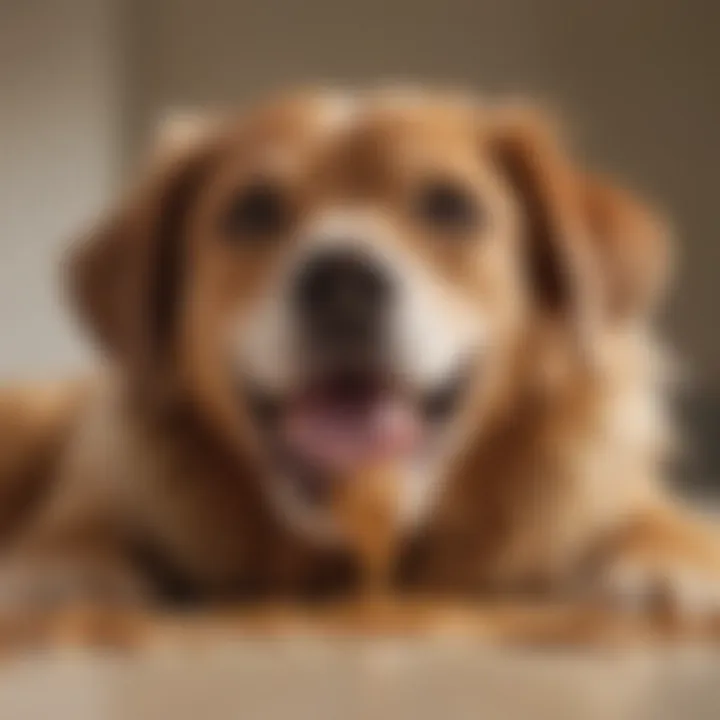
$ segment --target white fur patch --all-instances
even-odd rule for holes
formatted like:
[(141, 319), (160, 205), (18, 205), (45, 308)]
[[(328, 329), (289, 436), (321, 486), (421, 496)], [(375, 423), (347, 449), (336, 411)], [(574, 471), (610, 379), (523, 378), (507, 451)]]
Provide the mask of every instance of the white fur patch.
[(322, 98), (319, 104), (318, 117), (323, 131), (328, 132), (334, 132), (345, 128), (350, 125), (357, 115), (360, 106), (357, 97), (351, 93), (332, 93)]

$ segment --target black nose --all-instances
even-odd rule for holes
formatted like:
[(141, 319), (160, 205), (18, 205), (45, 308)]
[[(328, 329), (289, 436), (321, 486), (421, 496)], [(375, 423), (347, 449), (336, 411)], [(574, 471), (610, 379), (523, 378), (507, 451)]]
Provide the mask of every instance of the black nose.
[(358, 251), (334, 249), (325, 250), (311, 258), (302, 269), (297, 279), (296, 292), (296, 303), (302, 322), (315, 341), (338, 346), (360, 346), (380, 340), (385, 312), (391, 297), (391, 281), (377, 261)]

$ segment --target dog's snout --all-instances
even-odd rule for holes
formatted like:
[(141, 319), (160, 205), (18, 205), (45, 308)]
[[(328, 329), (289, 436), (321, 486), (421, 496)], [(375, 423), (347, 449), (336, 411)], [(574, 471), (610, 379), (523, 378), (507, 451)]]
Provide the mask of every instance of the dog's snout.
[(343, 250), (327, 250), (310, 258), (297, 276), (295, 302), (303, 322), (317, 340), (332, 343), (361, 343), (376, 340), (381, 327), (383, 314), (392, 294), (392, 283), (384, 268), (372, 258), (357, 251)]
[(382, 304), (389, 293), (389, 281), (375, 262), (370, 258), (356, 252), (342, 251), (329, 251), (318, 255), (309, 260), (301, 272), (297, 287), (299, 304), (304, 311), (314, 312), (332, 304), (350, 304), (367, 307)]

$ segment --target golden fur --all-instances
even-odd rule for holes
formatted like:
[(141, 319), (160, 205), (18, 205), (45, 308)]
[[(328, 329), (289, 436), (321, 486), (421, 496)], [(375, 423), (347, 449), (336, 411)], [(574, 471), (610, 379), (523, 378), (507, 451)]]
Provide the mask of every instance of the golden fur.
[[(651, 313), (662, 293), (667, 260), (663, 223), (633, 197), (580, 167), (542, 116), (526, 109), (488, 106), (431, 95), (394, 106), (381, 95), (367, 100), (372, 121), (348, 143), (324, 152), (328, 130), (317, 119), (319, 98), (311, 94), (272, 102), (245, 117), (222, 122), (174, 152), (163, 151), (140, 186), (72, 255), (67, 272), (75, 305), (110, 360), (107, 373), (83, 387), (11, 389), (0, 398), (0, 487), (5, 558), (0, 577), (0, 594), (9, 604), (81, 596), (140, 599), (160, 589), (218, 599), (261, 593), (275, 596), (353, 587), (354, 565), (343, 549), (318, 547), (296, 535), (271, 513), (260, 487), (263, 470), (251, 424), (232, 402), (218, 339), (229, 317), (248, 312), (279, 251), (237, 256), (205, 240), (226, 196), (251, 171), (253, 151), (269, 139), (299, 155), (316, 153), (324, 170), (294, 189), (297, 207), (363, 193), (391, 206), (402, 198), (403, 183), (379, 161), (389, 147), (425, 148), (425, 164), (449, 166), (483, 190), (501, 221), (504, 247), (476, 274), (464, 249), (438, 251), (405, 226), (402, 235), (422, 261), (449, 280), (459, 301), (493, 303), (494, 320), (505, 337), (502, 354), (491, 362), (482, 398), (467, 403), (462, 420), (465, 431), (430, 519), (404, 543), (396, 574), (398, 587), (463, 593), (512, 588), (564, 589), (583, 578), (602, 591), (646, 601), (660, 588), (693, 610), (720, 605), (720, 542), (665, 495), (662, 477), (669, 439), (662, 407), (665, 368), (651, 333)], [(504, 265), (527, 256), (535, 288), (520, 286)]]

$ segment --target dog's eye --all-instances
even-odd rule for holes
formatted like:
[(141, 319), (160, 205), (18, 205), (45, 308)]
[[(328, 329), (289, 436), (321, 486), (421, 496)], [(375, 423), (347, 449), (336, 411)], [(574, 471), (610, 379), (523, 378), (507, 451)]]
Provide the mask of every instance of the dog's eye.
[(289, 220), (289, 210), (285, 199), (280, 189), (269, 182), (259, 182), (246, 188), (239, 193), (232, 202), (224, 221), (224, 229), (227, 235), (233, 238), (262, 239), (275, 234), (283, 230)]
[(434, 228), (442, 231), (459, 232), (471, 230), (477, 224), (479, 217), (478, 207), (473, 196), (461, 186), (451, 181), (443, 180), (436, 180), (428, 183), (420, 190), (416, 202), (416, 211), (421, 220)]

